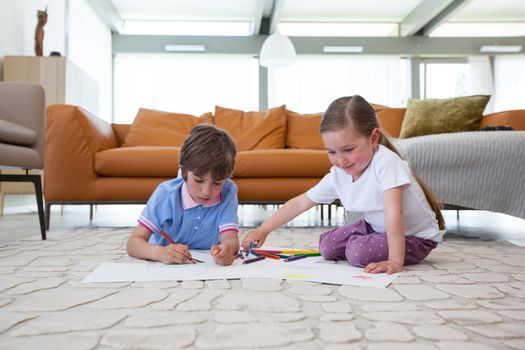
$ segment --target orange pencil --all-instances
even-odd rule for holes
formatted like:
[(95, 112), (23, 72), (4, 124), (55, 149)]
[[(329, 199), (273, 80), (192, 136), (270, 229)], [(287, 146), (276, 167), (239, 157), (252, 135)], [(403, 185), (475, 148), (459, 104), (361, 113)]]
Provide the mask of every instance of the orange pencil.
[[(170, 236), (165, 233), (161, 228), (160, 231), (160, 232), (163, 237), (171, 244), (175, 244), (175, 243), (171, 238)], [(188, 260), (194, 264), (196, 264), (196, 262), (199, 261), (195, 259), (190, 256), (190, 257), (184, 255)]]

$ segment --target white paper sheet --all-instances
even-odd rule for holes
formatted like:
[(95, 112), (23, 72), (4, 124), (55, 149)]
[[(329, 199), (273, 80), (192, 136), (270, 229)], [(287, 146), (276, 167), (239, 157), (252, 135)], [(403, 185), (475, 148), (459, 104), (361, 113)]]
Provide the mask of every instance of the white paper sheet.
[(102, 263), (81, 282), (86, 283), (107, 282), (154, 281), (215, 280), (213, 279), (268, 278), (301, 280), (333, 284), (384, 288), (399, 276), (399, 273), (390, 275), (382, 274), (371, 274), (365, 273), (363, 268), (359, 268), (352, 266), (346, 262), (340, 262), (327, 261), (320, 257), (311, 257), (287, 263), (281, 260), (267, 259), (249, 264), (243, 264), (243, 259), (236, 259), (231, 266), (218, 266), (213, 260), (209, 252), (191, 250), (191, 256), (204, 262), (193, 264), (170, 265), (154, 262), (122, 263)]

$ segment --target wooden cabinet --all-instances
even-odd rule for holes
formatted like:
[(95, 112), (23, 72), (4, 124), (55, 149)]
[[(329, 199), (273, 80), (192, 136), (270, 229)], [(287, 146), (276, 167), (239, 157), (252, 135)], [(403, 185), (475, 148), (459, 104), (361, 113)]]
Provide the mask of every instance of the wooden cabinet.
[[(28, 56), (5, 56), (3, 60), (3, 81), (33, 82), (41, 84), (44, 88), (46, 101), (46, 106), (53, 104), (71, 104), (81, 107), (98, 116), (98, 83), (72, 62), (65, 57), (56, 56), (50, 57)], [(4, 196), (7, 194), (29, 194), (34, 193), (34, 186), (30, 183), (15, 183), (5, 182), (0, 184), (0, 216), (3, 212)], [(21, 173), (17, 170), (2, 170), (3, 173)], [(38, 169), (30, 172), (33, 173), (42, 173)]]
[(26, 56), (4, 56), (3, 73), (3, 81), (11, 81), (34, 82), (41, 84), (44, 88), (46, 96), (46, 105), (64, 103), (79, 106), (98, 116), (98, 83), (67, 58), (59, 56), (48, 57)]

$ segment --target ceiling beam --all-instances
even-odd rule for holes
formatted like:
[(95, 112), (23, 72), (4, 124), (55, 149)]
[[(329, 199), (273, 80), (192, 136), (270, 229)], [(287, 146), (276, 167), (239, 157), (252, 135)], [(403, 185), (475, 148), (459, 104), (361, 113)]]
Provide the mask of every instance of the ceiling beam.
[(400, 23), (400, 36), (410, 36), (414, 35), (429, 22), (449, 5), (454, 0), (423, 0), (417, 7), (413, 9), (411, 13)]
[(123, 28), (123, 20), (119, 13), (110, 0), (88, 0), (88, 2), (95, 11), (99, 16), (108, 26), (112, 31), (117, 33), (121, 33)]
[(427, 36), (434, 30), (443, 23), (451, 17), (465, 6), (472, 0), (455, 0), (447, 6), (438, 14), (431, 20), (420, 29), (416, 34), (420, 35)]
[(264, 14), (265, 2), (260, 0), (255, 2), (255, 7), (253, 15), (252, 35), (258, 35), (262, 33), (260, 33), (262, 20), (264, 16)]
[(269, 21), (269, 34), (273, 33), (278, 29), (278, 25), (280, 21), (280, 18), (282, 14), (283, 4), (284, 6), (284, 0), (271, 0), (273, 1), (273, 5)]
[[(474, 37), (452, 38), (439, 38), (420, 36), (413, 36), (409, 37), (290, 37), (298, 54), (323, 54), (323, 46), (363, 46), (363, 55), (394, 55), (423, 57), (427, 56), (436, 57), (455, 57), (473, 55), (480, 55), (479, 48), (484, 45), (522, 45), (525, 49), (525, 37)], [(257, 56), (267, 35), (227, 37), (219, 36), (190, 36), (120, 35), (114, 33), (112, 39), (113, 53), (165, 53), (165, 45), (204, 45), (206, 49), (205, 53), (228, 54), (248, 54)]]

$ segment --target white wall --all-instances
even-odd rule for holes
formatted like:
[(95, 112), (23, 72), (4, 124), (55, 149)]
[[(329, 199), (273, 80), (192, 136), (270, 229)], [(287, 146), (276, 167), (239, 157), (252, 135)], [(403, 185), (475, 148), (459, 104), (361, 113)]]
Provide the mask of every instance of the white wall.
[[(97, 111), (89, 111), (107, 121), (112, 121), (112, 68), (111, 35), (110, 29), (106, 25), (98, 16), (86, 0), (0, 0), (0, 65), (6, 55), (34, 56), (34, 35), (37, 22), (37, 10), (43, 10), (48, 7), (48, 21), (44, 28), (44, 56), (48, 56), (51, 51), (57, 51), (66, 56), (82, 70), (97, 82), (99, 107)], [(65, 12), (69, 6), (69, 13)]]
[(107, 25), (102, 21), (86, 0), (69, 0), (69, 35), (68, 58), (73, 62), (98, 83), (98, 95), (99, 106), (97, 111), (89, 111), (102, 119), (112, 122), (112, 55), (111, 32)]
[(44, 28), (44, 55), (47, 56), (52, 51), (58, 51), (64, 54), (65, 42), (65, 16), (66, 0), (25, 0), (21, 1), (11, 0), (0, 0), (0, 59), (7, 55), (35, 55), (34, 48), (34, 37), (37, 20), (37, 10), (45, 10), (46, 6), (48, 7), (48, 21)]

